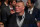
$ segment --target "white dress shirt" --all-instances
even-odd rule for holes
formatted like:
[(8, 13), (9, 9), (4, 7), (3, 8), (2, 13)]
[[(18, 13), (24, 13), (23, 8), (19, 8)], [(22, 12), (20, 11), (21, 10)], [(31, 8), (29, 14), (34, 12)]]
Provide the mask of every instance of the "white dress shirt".
[(18, 17), (16, 17), (17, 25), (20, 27), (21, 27), (25, 18), (25, 12), (22, 17), (21, 22)]
[(32, 9), (28, 9), (28, 14), (29, 12), (29, 10), (31, 15), (32, 13), (34, 8), (30, 8)]
[(10, 4), (9, 6), (10, 10), (12, 10), (14, 9), (10, 7)]
[[(28, 9), (28, 14), (30, 10), (30, 15), (31, 13), (32, 15), (33, 11), (34, 8), (30, 9)], [(36, 17), (35, 20), (37, 21)]]

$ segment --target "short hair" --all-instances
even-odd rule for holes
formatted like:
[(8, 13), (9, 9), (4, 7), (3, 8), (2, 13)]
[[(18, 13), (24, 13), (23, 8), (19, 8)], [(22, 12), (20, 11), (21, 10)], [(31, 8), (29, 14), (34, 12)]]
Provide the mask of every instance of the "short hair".
[(14, 1), (18, 2), (15, 0), (8, 0), (12, 3)]
[(23, 1), (17, 1), (17, 3), (21, 3), (22, 2), (24, 6), (25, 6)]
[(18, 0), (9, 0), (8, 4), (10, 4), (10, 1), (12, 3), (14, 1), (18, 2), (16, 1)]
[(32, 2), (33, 4), (38, 0), (31, 0), (31, 4)]
[(17, 3), (20, 2), (24, 2), (22, 1), (17, 1)]

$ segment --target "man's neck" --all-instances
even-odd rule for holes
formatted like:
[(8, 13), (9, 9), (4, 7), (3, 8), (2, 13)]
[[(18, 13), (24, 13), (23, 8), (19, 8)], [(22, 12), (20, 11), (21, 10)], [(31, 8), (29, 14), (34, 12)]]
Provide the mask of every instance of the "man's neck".
[(24, 11), (23, 11), (18, 14), (20, 16), (22, 16), (24, 13)]
[(6, 5), (8, 5), (8, 3), (6, 2), (3, 3)]
[(35, 6), (33, 6), (29, 8), (30, 10)]

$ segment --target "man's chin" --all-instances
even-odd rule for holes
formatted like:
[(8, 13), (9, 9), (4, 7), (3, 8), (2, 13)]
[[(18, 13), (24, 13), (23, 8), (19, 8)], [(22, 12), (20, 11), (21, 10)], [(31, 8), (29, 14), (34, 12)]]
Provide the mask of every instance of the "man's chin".
[(28, 8), (30, 8), (29, 6)]
[(19, 12), (16, 12), (16, 14), (19, 14)]
[(28, 6), (29, 9), (31, 6)]
[(16, 11), (16, 13), (21, 13), (17, 11)]

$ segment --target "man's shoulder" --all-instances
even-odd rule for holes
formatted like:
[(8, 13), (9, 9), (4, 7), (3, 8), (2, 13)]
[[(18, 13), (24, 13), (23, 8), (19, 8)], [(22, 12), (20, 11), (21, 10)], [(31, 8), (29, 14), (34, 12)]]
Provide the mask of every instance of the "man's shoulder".
[(34, 10), (40, 10), (38, 8), (34, 7)]
[(35, 7), (33, 10), (33, 12), (34, 12), (38, 13), (39, 11), (39, 9)]
[(25, 13), (25, 17), (30, 17), (30, 14), (29, 13)]

